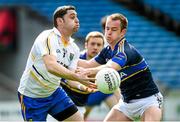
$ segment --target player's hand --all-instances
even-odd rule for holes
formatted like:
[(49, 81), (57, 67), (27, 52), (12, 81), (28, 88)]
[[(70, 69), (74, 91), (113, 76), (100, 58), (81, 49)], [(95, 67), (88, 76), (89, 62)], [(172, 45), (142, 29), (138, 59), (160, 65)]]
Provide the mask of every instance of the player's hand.
[(77, 73), (84, 72), (86, 72), (86, 69), (82, 67), (77, 67), (78, 68), (74, 71)]
[(77, 89), (83, 91), (87, 93), (92, 93), (98, 91), (98, 89), (95, 89), (84, 86), (86, 85), (80, 84), (77, 86)]
[(81, 81), (80, 83), (87, 87), (91, 89), (97, 89), (97, 85), (94, 83), (90, 81)]
[(94, 77), (96, 73), (93, 71), (93, 68), (88, 68), (76, 67), (78, 68), (74, 71), (78, 73), (83, 73), (90, 77)]
[(97, 87), (96, 83), (95, 85), (95, 80), (97, 79), (90, 77), (89, 77), (87, 72), (85, 72), (85, 69), (84, 71), (83, 67), (81, 71), (76, 71), (76, 74), (78, 78), (78, 81), (82, 84), (90, 88), (96, 89)]

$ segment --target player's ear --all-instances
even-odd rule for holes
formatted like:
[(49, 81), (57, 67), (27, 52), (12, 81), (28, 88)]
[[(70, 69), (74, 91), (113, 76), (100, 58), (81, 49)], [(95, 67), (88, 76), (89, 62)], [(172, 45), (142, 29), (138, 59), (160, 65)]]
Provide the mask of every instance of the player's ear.
[(63, 20), (64, 22), (63, 18), (59, 18), (61, 17), (57, 18), (56, 20), (59, 26), (60, 25), (63, 23)]
[(123, 37), (126, 33), (127, 29), (123, 29), (122, 31), (121, 29), (121, 35), (123, 35)]

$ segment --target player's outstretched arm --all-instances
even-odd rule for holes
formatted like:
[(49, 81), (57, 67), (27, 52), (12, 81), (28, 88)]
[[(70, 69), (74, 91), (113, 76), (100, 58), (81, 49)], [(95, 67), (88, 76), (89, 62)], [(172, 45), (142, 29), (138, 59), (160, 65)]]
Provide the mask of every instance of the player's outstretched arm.
[[(106, 63), (107, 64), (101, 65), (98, 63), (93, 59), (92, 59), (88, 61), (83, 60), (79, 60), (78, 65), (79, 66), (81, 66), (76, 69), (77, 72), (83, 72), (88, 74), (88, 76), (94, 76), (98, 73), (97, 72), (104, 68), (112, 68), (116, 70), (117, 71), (119, 71), (121, 68), (121, 66), (115, 62), (111, 61), (111, 60)], [(82, 67), (84, 68), (81, 68)]]
[(57, 62), (57, 60), (55, 56), (53, 55), (44, 55), (43, 58), (43, 60), (48, 71), (49, 73), (50, 71), (50, 73), (62, 78), (70, 80), (74, 80), (77, 81), (82, 82), (86, 81), (88, 85), (88, 83), (91, 83), (88, 81), (92, 80), (96, 80), (94, 78), (90, 78), (86, 75), (88, 74), (82, 73), (76, 73), (73, 71), (66, 68)]
[(78, 62), (78, 66), (81, 67), (86, 68), (90, 68), (100, 66), (99, 62), (98, 64), (94, 59), (87, 60), (79, 59)]

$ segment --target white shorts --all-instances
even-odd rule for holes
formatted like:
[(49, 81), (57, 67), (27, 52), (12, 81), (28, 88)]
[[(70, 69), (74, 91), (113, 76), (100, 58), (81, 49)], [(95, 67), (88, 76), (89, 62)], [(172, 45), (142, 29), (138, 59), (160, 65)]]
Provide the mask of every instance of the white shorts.
[(141, 117), (145, 110), (151, 106), (156, 106), (160, 108), (162, 107), (163, 99), (163, 95), (162, 97), (161, 93), (156, 93), (158, 94), (155, 94), (151, 96), (145, 98), (139, 99), (130, 100), (129, 103), (124, 102), (122, 101), (124, 100), (120, 99), (118, 104), (113, 107), (113, 108), (118, 110), (122, 112), (128, 117), (133, 120), (137, 118)]

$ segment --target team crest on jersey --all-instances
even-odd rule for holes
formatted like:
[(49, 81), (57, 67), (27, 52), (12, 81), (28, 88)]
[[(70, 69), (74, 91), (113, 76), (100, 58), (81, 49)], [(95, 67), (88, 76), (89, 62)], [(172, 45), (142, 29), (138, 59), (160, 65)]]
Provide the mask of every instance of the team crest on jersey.
[(70, 60), (71, 62), (74, 57), (74, 54), (72, 53), (71, 52), (69, 58)]

